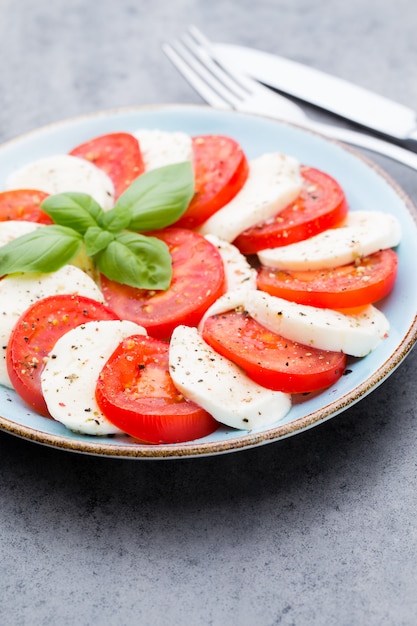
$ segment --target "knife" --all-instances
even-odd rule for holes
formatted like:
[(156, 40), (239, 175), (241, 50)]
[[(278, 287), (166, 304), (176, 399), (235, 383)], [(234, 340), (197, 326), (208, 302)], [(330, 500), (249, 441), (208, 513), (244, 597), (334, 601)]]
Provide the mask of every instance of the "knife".
[(229, 67), (245, 73), (264, 84), (347, 119), (376, 132), (381, 133), (395, 141), (405, 142), (410, 149), (417, 150), (417, 113), (410, 108), (344, 80), (291, 60), (248, 47), (219, 43), (214, 45), (215, 51)]

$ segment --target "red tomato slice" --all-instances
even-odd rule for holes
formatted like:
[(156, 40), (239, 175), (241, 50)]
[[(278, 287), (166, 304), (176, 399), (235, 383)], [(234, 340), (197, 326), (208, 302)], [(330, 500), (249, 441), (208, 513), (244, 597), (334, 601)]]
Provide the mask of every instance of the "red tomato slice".
[(251, 379), (264, 387), (289, 393), (302, 393), (320, 390), (330, 386), (340, 378), (346, 366), (346, 355), (340, 352), (333, 352), (316, 349), (287, 339), (268, 330), (244, 312), (231, 311), (223, 314), (210, 317), (206, 320), (203, 330), (203, 337), (217, 352), (241, 367)]
[(40, 206), (44, 199), (48, 197), (48, 194), (41, 191), (22, 189), (12, 190), (0, 192), (0, 221), (18, 220), (19, 221), (30, 221), (48, 225), (53, 223), (51, 219), (46, 213), (41, 210)]
[(192, 137), (193, 149), (193, 156), (195, 175), (195, 194), (185, 213), (176, 224), (181, 227), (194, 228), (200, 225), (210, 217), (219, 209), (232, 200), (245, 183), (249, 172), (249, 165), (243, 150), (235, 140), (226, 136), (209, 135)]
[(86, 159), (104, 171), (110, 178), (114, 185), (116, 200), (138, 176), (143, 173), (145, 169), (138, 141), (134, 136), (129, 133), (121, 132), (100, 136), (78, 146), (71, 151), (70, 155)]
[(347, 213), (348, 207), (344, 193), (339, 184), (329, 175), (314, 168), (303, 166), (301, 170), (303, 181), (302, 189), (297, 200), (282, 211), (274, 218), (246, 230), (233, 242), (243, 254), (254, 254), (263, 249), (288, 245), (313, 236), (335, 225), (343, 219)]
[(374, 303), (388, 295), (392, 289), (396, 280), (398, 261), (395, 251), (387, 249), (362, 258), (358, 262), (330, 269), (303, 271), (297, 271), (277, 270), (273, 268), (261, 267), (258, 271), (258, 288), (269, 293), (295, 302), (319, 307), (336, 309), (357, 307)]
[(119, 318), (101, 303), (83, 296), (67, 294), (60, 294), (42, 299), (37, 301), (24, 312), (17, 322), (12, 332), (6, 351), (6, 360), (9, 377), (14, 388), (24, 401), (43, 415), (49, 415), (42, 393), (40, 379), (43, 366), (43, 360), (52, 349), (56, 342), (65, 332), (84, 323), (95, 320), (114, 320)]
[(224, 291), (224, 266), (218, 250), (202, 236), (192, 231), (178, 228), (170, 228), (152, 234), (167, 244), (172, 257), (173, 275), (170, 287), (165, 291), (149, 291), (135, 288), (109, 280), (105, 276), (101, 276), (101, 286), (107, 305), (123, 319), (131, 320), (145, 327), (150, 335), (159, 339), (168, 339), (177, 325), (184, 324), (191, 326), (197, 325), (207, 309)]
[(175, 387), (169, 373), (169, 345), (164, 342), (140, 335), (134, 335), (124, 340), (110, 357), (99, 376), (96, 388), (96, 397), (99, 407), (109, 420), (126, 433), (142, 441), (149, 443), (174, 443), (194, 440), (208, 435), (216, 430), (219, 425), (212, 416), (193, 402), (185, 399)]

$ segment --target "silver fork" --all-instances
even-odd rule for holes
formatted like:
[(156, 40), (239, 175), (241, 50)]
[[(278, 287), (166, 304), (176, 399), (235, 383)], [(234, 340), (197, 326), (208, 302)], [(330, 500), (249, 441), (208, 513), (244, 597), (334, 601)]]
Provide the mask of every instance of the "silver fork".
[(339, 140), (381, 154), (417, 170), (417, 154), (378, 138), (348, 129), (311, 120), (298, 105), (243, 74), (237, 72), (222, 62), (208, 39), (196, 27), (190, 27), (185, 35), (178, 41), (163, 45), (164, 52), (180, 72), (206, 102), (215, 108), (226, 110), (235, 110), (247, 113), (261, 114), (271, 118), (296, 124), (330, 138)]

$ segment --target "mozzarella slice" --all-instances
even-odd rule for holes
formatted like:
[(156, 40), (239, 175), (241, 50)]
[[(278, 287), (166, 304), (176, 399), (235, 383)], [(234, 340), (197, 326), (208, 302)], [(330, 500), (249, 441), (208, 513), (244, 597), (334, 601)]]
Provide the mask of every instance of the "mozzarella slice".
[(218, 421), (234, 428), (248, 430), (270, 426), (284, 417), (291, 408), (291, 395), (276, 391), (272, 391), (260, 386), (248, 378), (241, 369), (217, 353), (204, 341), (195, 328), (184, 326), (178, 326), (171, 337), (169, 357), (170, 373), (175, 385), (185, 397), (195, 402), (207, 411)]
[(95, 397), (95, 390), (98, 377), (108, 359), (123, 339), (134, 334), (146, 334), (145, 329), (133, 322), (122, 320), (113, 321), (92, 321), (70, 330), (57, 341), (47, 360), (41, 376), (42, 391), (48, 408), (53, 418), (62, 423), (72, 431), (92, 435), (120, 434), (122, 432), (108, 420), (98, 407)]
[(261, 324), (270, 330), (284, 337), (308, 346), (325, 350), (340, 351), (355, 357), (363, 357), (373, 350), (389, 332), (389, 322), (383, 313), (371, 305), (358, 314), (352, 315), (346, 315), (330, 309), (322, 309), (310, 306), (297, 304), (259, 291), (247, 292), (244, 305), (247, 312)]
[(79, 294), (103, 302), (102, 293), (92, 279), (80, 269), (70, 264), (53, 273), (47, 274), (24, 273), (24, 274), (6, 276), (0, 282), (0, 384), (12, 388), (6, 365), (6, 349), (13, 328), (20, 316), (31, 304), (40, 299), (51, 295), (68, 293), (73, 294)]
[(139, 142), (140, 148), (146, 171), (167, 165), (192, 160), (193, 153), (192, 148), (192, 139), (188, 134), (181, 132), (167, 132), (159, 130), (139, 129), (133, 133)]
[(225, 241), (214, 235), (208, 234), (205, 238), (213, 244), (218, 250), (222, 258), (225, 271), (226, 287), (228, 291), (233, 291), (240, 288), (248, 289), (246, 288), (257, 289), (257, 275), (256, 271), (248, 262), (245, 256), (239, 251), (237, 247), (230, 243)]
[(0, 247), (19, 237), (28, 233), (32, 232), (41, 227), (43, 227), (43, 225), (35, 222), (14, 220), (0, 222)]
[(299, 165), (297, 161), (291, 157), (278, 153), (269, 153), (250, 161), (248, 179), (243, 187), (229, 203), (219, 210), (202, 225), (199, 230), (203, 234), (214, 234), (227, 241), (231, 242), (242, 232), (248, 228), (268, 219), (282, 210), (298, 196), (301, 188), (301, 179)]
[(87, 160), (70, 155), (56, 155), (34, 161), (11, 173), (6, 181), (6, 189), (16, 189), (23, 188), (36, 189), (51, 194), (67, 192), (81, 192), (91, 195), (105, 211), (109, 209), (114, 205), (114, 185), (106, 173)]
[(354, 262), (358, 258), (369, 255), (380, 250), (397, 246), (401, 238), (401, 228), (397, 219), (392, 215), (379, 211), (374, 212), (368, 211), (351, 212), (348, 215), (344, 225), (338, 228), (329, 229), (309, 239), (285, 246), (276, 248), (266, 249), (258, 253), (259, 260), (263, 265), (280, 269), (295, 270), (310, 270), (330, 268), (339, 266)]

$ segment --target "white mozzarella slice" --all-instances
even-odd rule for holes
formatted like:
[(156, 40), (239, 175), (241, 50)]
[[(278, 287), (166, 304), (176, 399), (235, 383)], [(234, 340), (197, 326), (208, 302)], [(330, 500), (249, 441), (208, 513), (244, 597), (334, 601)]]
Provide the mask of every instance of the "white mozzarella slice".
[(194, 327), (178, 326), (174, 331), (171, 339), (169, 356), (170, 372), (175, 385), (185, 397), (195, 402), (211, 414), (216, 420), (230, 427), (247, 430), (270, 426), (284, 417), (291, 408), (291, 395), (276, 391), (272, 391), (260, 386), (247, 377), (240, 368), (214, 351), (202, 338)]
[(6, 276), (0, 282), (0, 384), (12, 388), (6, 365), (6, 351), (11, 332), (19, 317), (31, 304), (40, 299), (57, 294), (79, 294), (103, 302), (102, 293), (92, 279), (80, 269), (71, 265), (67, 265), (55, 272), (47, 274), (24, 273), (24, 274)]
[(116, 434), (122, 432), (108, 420), (98, 407), (95, 397), (95, 390), (98, 377), (104, 365), (122, 340), (131, 335), (140, 334), (146, 335), (145, 329), (132, 322), (124, 320), (92, 321), (70, 330), (58, 340), (48, 357), (41, 376), (42, 391), (49, 411), (52, 417), (74, 432), (93, 435)]
[(282, 210), (298, 196), (302, 185), (299, 165), (297, 161), (291, 157), (278, 153), (269, 153), (250, 161), (248, 178), (240, 191), (230, 202), (220, 209), (201, 226), (199, 230), (203, 234), (214, 234), (227, 241), (231, 242), (241, 233), (248, 228), (268, 219)]
[(263, 265), (280, 269), (295, 270), (310, 270), (330, 268), (352, 263), (359, 258), (376, 252), (380, 250), (397, 246), (401, 238), (401, 228), (397, 219), (392, 215), (379, 211), (351, 211), (341, 227), (327, 230), (309, 239), (285, 246), (263, 250), (258, 253), (259, 260)]
[(262, 325), (272, 331), (284, 337), (308, 346), (325, 350), (340, 351), (352, 356), (359, 357), (365, 356), (377, 347), (380, 342), (389, 333), (389, 322), (383, 313), (371, 305), (367, 307), (360, 313), (353, 315), (346, 315), (330, 309), (322, 309), (310, 306), (297, 304), (259, 291), (247, 292), (244, 306), (247, 312)]
[(70, 155), (63, 154), (43, 158), (30, 163), (11, 173), (6, 181), (6, 189), (14, 189), (25, 188), (36, 189), (51, 194), (56, 194), (66, 192), (82, 192), (92, 196), (104, 210), (110, 209), (114, 203), (114, 185), (106, 173), (87, 160)]
[(204, 237), (213, 244), (218, 250), (222, 258), (225, 271), (226, 285), (228, 291), (233, 291), (240, 288), (249, 289), (247, 288), (256, 289), (257, 285), (257, 275), (256, 271), (248, 262), (245, 256), (239, 251), (237, 247), (230, 243), (223, 240), (217, 236), (208, 234)]
[(44, 226), (43, 225), (35, 222), (25, 221), (12, 220), (8, 221), (0, 222), (0, 247), (19, 237), (26, 234), (33, 232), (37, 229)]
[(188, 134), (181, 132), (169, 132), (158, 130), (140, 129), (132, 133), (138, 140), (146, 171), (158, 168), (167, 165), (192, 160), (192, 139)]

